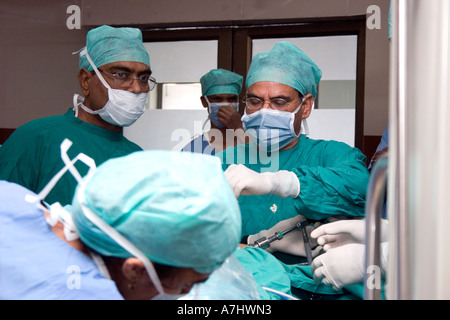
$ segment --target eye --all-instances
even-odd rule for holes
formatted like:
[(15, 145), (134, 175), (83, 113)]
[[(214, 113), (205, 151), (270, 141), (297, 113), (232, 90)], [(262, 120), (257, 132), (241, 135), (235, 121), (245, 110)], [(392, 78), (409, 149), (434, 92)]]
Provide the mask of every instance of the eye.
[(288, 103), (287, 101), (281, 98), (277, 98), (272, 100), (271, 99), (271, 104), (275, 107), (280, 108), (285, 107)]
[(247, 103), (253, 106), (257, 106), (261, 105), (262, 101), (260, 99), (256, 98), (248, 98), (247, 101)]
[(124, 72), (119, 72), (115, 73), (116, 78), (122, 80), (128, 79), (129, 75), (128, 73)]
[(139, 77), (139, 81), (144, 82), (148, 82), (150, 78), (150, 75), (144, 74), (145, 75), (140, 75)]

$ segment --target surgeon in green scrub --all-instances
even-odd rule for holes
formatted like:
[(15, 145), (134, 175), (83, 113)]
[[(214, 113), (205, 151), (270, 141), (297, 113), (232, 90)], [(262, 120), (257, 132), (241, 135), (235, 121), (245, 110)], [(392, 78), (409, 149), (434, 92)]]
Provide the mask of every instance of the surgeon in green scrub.
[[(317, 89), (322, 73), (318, 66), (299, 48), (288, 42), (278, 42), (270, 51), (257, 54), (252, 60), (246, 80), (246, 108), (242, 120), (244, 129), (254, 142), (243, 145), (238, 145), (233, 149), (228, 149), (216, 155), (221, 157), (226, 176), (238, 198), (242, 216), (242, 235), (254, 235), (274, 227), (279, 222), (290, 219), (297, 220), (303, 216), (311, 222), (326, 222), (329, 218), (337, 216), (360, 217), (364, 215), (366, 190), (369, 178), (365, 157), (359, 150), (344, 143), (335, 141), (313, 140), (300, 133), (302, 123), (310, 114), (317, 93)], [(282, 239), (277, 244), (282, 246)]]
[[(88, 31), (85, 48), (79, 54), (79, 69), (78, 78), (83, 96), (74, 95), (74, 108), (69, 108), (65, 114), (35, 120), (20, 126), (0, 148), (0, 179), (17, 183), (37, 193), (45, 186), (48, 182), (64, 165), (59, 155), (61, 142), (66, 138), (74, 142), (69, 151), (69, 157), (74, 158), (81, 152), (94, 159), (97, 165), (111, 158), (119, 157), (143, 149), (123, 136), (122, 128), (133, 124), (144, 111), (147, 103), (148, 93), (155, 85), (155, 81), (151, 76), (150, 58), (143, 44), (141, 30), (133, 28), (115, 28), (108, 26), (102, 26)], [(64, 205), (71, 203), (76, 185), (76, 179), (65, 174), (45, 200), (49, 203), (59, 202)], [(76, 168), (84, 175), (88, 170), (81, 164), (75, 163)]]

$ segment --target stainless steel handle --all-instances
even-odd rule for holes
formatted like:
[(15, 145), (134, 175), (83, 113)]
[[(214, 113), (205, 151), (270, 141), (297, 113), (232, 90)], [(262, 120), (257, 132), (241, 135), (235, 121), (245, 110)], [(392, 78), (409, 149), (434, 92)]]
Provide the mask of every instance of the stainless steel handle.
[[(388, 165), (387, 154), (383, 154), (375, 164), (372, 169), (367, 193), (366, 206), (366, 243), (365, 263), (364, 298), (368, 300), (381, 300), (381, 287), (371, 283), (375, 277), (379, 277), (378, 284), (381, 284), (381, 251), (380, 247), (381, 241), (381, 224), (383, 205), (385, 197), (385, 193), (387, 180), (387, 171)], [(371, 272), (373, 268), (374, 273)]]

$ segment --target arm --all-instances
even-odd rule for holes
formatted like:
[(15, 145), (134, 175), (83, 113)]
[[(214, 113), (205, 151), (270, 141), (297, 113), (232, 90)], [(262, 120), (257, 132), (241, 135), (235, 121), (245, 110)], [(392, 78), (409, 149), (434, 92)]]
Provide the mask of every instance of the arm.
[(365, 212), (365, 199), (366, 191), (369, 179), (369, 174), (365, 164), (365, 157), (359, 150), (340, 144), (329, 144), (320, 155), (325, 160), (323, 164), (314, 166), (304, 165), (294, 169), (293, 171), (299, 179), (301, 188), (300, 193), (295, 202), (296, 210), (308, 218), (319, 220), (332, 216), (338, 215), (351, 216), (363, 216)]

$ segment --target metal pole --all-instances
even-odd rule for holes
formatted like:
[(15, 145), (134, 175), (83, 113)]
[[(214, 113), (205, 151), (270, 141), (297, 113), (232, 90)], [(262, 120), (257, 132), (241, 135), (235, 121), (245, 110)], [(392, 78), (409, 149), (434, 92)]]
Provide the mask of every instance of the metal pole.
[(365, 267), (365, 287), (364, 298), (368, 300), (381, 300), (381, 250), (380, 248), (381, 240), (380, 222), (382, 218), (382, 212), (385, 195), (388, 163), (387, 156), (383, 155), (375, 164), (372, 170), (367, 193), (366, 206), (366, 244)]

